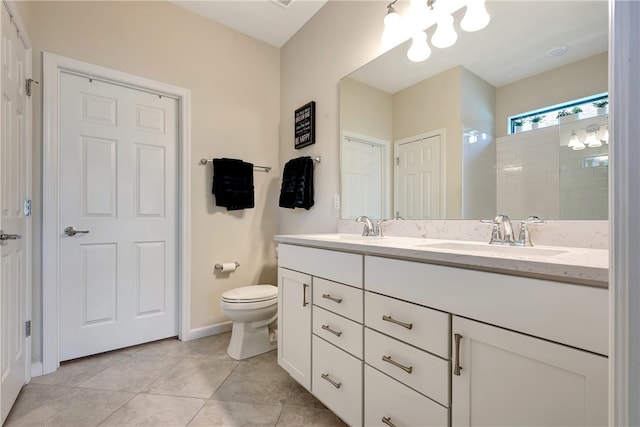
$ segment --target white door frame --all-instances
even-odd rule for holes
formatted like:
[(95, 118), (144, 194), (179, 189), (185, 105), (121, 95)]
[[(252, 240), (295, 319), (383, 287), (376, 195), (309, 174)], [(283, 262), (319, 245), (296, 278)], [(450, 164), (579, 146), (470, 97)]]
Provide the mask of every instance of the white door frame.
[[(27, 321), (32, 320), (32, 276), (33, 252), (32, 215), (26, 216), (26, 232), (23, 238), (25, 240), (26, 252), (26, 273), (25, 280), (26, 292), (25, 299), (26, 309), (25, 313)], [(26, 184), (26, 198), (32, 201), (32, 120), (33, 112), (31, 96), (27, 96), (26, 100), (25, 123), (25, 128), (26, 157), (25, 162)], [(11, 19), (19, 31), (18, 37), (20, 38), (25, 48), (26, 54), (25, 60), (26, 64), (25, 75), (28, 78), (32, 78), (32, 46), (24, 25), (14, 1), (6, 0), (2, 1), (11, 15)], [(32, 338), (30, 336), (25, 338), (25, 384), (31, 379), (31, 366)]]
[(394, 141), (394, 152), (393, 156), (394, 160), (394, 188), (393, 192), (394, 196), (393, 208), (393, 212), (392, 212), (394, 219), (398, 211), (398, 172), (398, 164), (396, 160), (399, 150), (399, 146), (402, 144), (439, 135), (440, 137), (440, 171), (441, 177), (440, 200), (440, 218), (446, 218), (446, 200), (447, 200), (445, 191), (446, 187), (446, 128), (440, 128), (434, 130), (412, 136)]
[(611, 133), (609, 195), (610, 264), (609, 271), (610, 318), (609, 376), (609, 426), (640, 426), (640, 410), (638, 406), (638, 391), (640, 387), (640, 376), (637, 368), (640, 363), (640, 324), (638, 320), (640, 311), (640, 266), (637, 261), (640, 256), (640, 248), (637, 243), (640, 235), (640, 225), (637, 220), (640, 213), (640, 174), (638, 170), (640, 151), (637, 141), (640, 106), (637, 101), (640, 91), (637, 77), (640, 70), (638, 55), (640, 40), (637, 29), (640, 18), (640, 3), (633, 1), (609, 0), (609, 92), (611, 103), (609, 128)]
[(178, 233), (178, 321), (179, 339), (190, 340), (190, 248), (191, 242), (190, 209), (191, 144), (190, 135), (190, 90), (99, 66), (44, 52), (43, 57), (43, 244), (42, 274), (43, 278), (43, 329), (42, 333), (43, 345), (43, 374), (55, 371), (59, 365), (59, 337), (58, 312), (59, 308), (58, 239), (58, 178), (60, 73), (65, 72), (86, 76), (105, 82), (175, 98), (178, 102), (178, 145), (177, 149), (178, 161)]

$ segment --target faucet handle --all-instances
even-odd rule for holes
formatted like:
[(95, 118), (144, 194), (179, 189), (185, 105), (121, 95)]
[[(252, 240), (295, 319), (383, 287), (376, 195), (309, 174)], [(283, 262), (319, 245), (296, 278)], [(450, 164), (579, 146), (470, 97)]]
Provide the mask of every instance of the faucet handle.
[(523, 246), (533, 246), (533, 244), (530, 237), (530, 233), (528, 227), (530, 225), (542, 225), (546, 223), (545, 221), (536, 216), (529, 216), (527, 219), (522, 221), (520, 229), (519, 237), (516, 244)]
[(384, 237), (383, 233), (382, 224), (387, 222), (389, 220), (385, 219), (380, 219), (382, 220), (376, 220), (374, 226), (373, 235), (377, 237)]
[(522, 221), (525, 222), (530, 225), (539, 225), (544, 224), (547, 222), (544, 220), (539, 218), (538, 216), (532, 215), (533, 216), (529, 216), (526, 220)]

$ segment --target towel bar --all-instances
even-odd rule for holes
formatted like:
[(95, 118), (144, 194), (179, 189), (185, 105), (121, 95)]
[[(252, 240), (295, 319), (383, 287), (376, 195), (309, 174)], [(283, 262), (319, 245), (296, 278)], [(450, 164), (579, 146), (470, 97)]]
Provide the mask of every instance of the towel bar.
[[(273, 168), (266, 166), (254, 165), (254, 169), (260, 169), (266, 172), (271, 172), (269, 171)], [(200, 160), (200, 164), (205, 165), (212, 162), (212, 160), (203, 158)], [(316, 163), (321, 163), (322, 158), (320, 157), (322, 156), (316, 156), (312, 158), (315, 164)]]
[[(266, 166), (264, 166), (254, 165), (254, 169), (260, 169), (266, 172), (268, 172), (273, 168)], [(207, 159), (203, 158), (200, 160), (200, 164), (205, 165), (212, 162), (212, 160), (211, 159)]]

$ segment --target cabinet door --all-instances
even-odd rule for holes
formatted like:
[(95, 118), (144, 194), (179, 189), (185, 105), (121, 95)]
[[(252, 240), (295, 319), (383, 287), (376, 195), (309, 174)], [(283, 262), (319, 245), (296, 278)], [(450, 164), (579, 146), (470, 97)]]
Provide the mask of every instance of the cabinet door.
[(311, 389), (311, 294), (312, 277), (308, 275), (279, 267), (278, 273), (278, 364), (282, 367), (298, 382), (308, 390)]
[(452, 426), (584, 426), (607, 425), (608, 385), (608, 365), (606, 357), (454, 316), (452, 332), (453, 355), (452, 396)]

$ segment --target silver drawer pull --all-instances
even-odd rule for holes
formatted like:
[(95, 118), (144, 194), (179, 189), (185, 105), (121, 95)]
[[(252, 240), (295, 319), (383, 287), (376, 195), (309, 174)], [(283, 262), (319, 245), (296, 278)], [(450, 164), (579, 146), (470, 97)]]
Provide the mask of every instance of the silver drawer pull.
[(340, 337), (342, 334), (342, 332), (339, 332), (334, 330), (328, 325), (323, 324), (321, 327), (322, 329), (332, 333), (338, 337)]
[(330, 383), (336, 388), (338, 389), (340, 388), (342, 384), (336, 382), (331, 379), (330, 379), (328, 374), (324, 373), (325, 374), (321, 374), (321, 377), (326, 380)]
[(322, 298), (328, 299), (337, 303), (341, 303), (342, 302), (342, 298), (339, 298), (333, 297), (329, 294), (322, 294)]
[(391, 427), (397, 427), (391, 422), (391, 418), (389, 417), (382, 417), (382, 419), (381, 421), (385, 424)]
[(410, 374), (412, 373), (413, 368), (410, 366), (408, 367), (401, 364), (395, 361), (389, 356), (384, 356), (383, 355), (382, 360), (391, 364), (401, 369)]
[(396, 320), (391, 317), (392, 316), (383, 315), (382, 318), (383, 321), (386, 321), (397, 324), (410, 330), (412, 329), (412, 323), (407, 323)]

